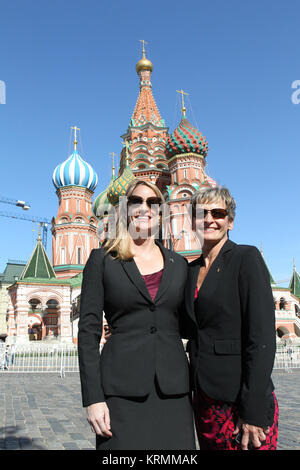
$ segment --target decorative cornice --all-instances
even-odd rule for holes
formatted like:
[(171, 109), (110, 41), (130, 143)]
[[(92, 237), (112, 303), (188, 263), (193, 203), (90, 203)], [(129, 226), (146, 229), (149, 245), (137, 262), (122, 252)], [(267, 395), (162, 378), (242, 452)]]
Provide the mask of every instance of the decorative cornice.
[(205, 160), (205, 157), (202, 155), (194, 153), (183, 153), (175, 155), (168, 160), (168, 162), (169, 164), (174, 161), (183, 158), (183, 159), (186, 158), (195, 157), (196, 159)]

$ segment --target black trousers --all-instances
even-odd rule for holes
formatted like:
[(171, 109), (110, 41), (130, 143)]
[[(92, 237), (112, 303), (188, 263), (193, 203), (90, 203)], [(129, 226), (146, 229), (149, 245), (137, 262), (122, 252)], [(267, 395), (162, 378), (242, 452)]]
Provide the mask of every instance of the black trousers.
[(100, 436), (96, 435), (96, 450), (196, 450), (194, 428), (194, 424), (191, 400), (190, 394), (171, 395), (164, 395), (161, 391), (156, 379), (155, 379), (151, 393), (145, 397), (131, 397), (109, 396), (105, 398), (110, 412), (112, 438), (104, 438)]

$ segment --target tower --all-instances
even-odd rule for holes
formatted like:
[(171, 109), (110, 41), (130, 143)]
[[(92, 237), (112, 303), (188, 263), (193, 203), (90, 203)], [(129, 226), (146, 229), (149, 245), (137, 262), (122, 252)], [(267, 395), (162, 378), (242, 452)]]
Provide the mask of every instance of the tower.
[(145, 41), (140, 41), (143, 43), (142, 58), (136, 63), (136, 69), (140, 82), (140, 92), (126, 133), (121, 136), (123, 140), (118, 177), (112, 179), (107, 189), (102, 192), (96, 199), (94, 203), (94, 213), (100, 221), (99, 225), (105, 233), (105, 220), (101, 215), (108, 209), (109, 205), (116, 205), (120, 196), (124, 195), (130, 182), (134, 177), (155, 183), (163, 194), (170, 210), (165, 218), (164, 234), (169, 238), (166, 244), (187, 258), (191, 260), (198, 256), (201, 252), (198, 239), (192, 229), (191, 220), (188, 216), (189, 200), (193, 193), (202, 187), (216, 185), (215, 181), (206, 175), (205, 169), (208, 146), (206, 139), (187, 119), (184, 103), (184, 95), (188, 95), (183, 90), (179, 91), (182, 97), (182, 119), (174, 132), (170, 135), (153, 96), (151, 78), (153, 67), (152, 62), (146, 58), (145, 47)]
[(57, 166), (54, 171), (53, 176), (53, 181), (59, 201), (59, 206), (57, 216), (52, 218), (52, 262), (57, 278), (69, 278), (77, 274), (82, 271), (92, 249), (99, 246), (97, 234), (97, 220), (92, 211), (92, 197), (98, 180), (96, 172), (93, 169), (79, 154), (77, 148), (77, 131), (79, 130), (76, 126), (72, 128), (74, 131), (74, 148), (72, 153), (67, 160)]
[(164, 192), (166, 185), (170, 183), (170, 179), (168, 167), (165, 155), (165, 148), (168, 130), (162, 118), (152, 93), (151, 75), (153, 70), (153, 64), (146, 58), (145, 51), (145, 41), (141, 41), (143, 45), (142, 58), (136, 63), (136, 71), (139, 77), (140, 92), (126, 133), (122, 137), (124, 146), (121, 154), (119, 175), (125, 170), (127, 156), (129, 165), (135, 177), (149, 181), (155, 184)]
[(168, 137), (166, 145), (166, 154), (171, 180), (171, 184), (167, 186), (168, 196), (167, 200), (170, 207), (170, 216), (171, 246), (175, 251), (180, 253), (190, 260), (198, 257), (201, 252), (201, 245), (192, 228), (191, 211), (189, 201), (194, 192), (205, 186), (209, 187), (217, 185), (214, 181), (206, 175), (205, 170), (207, 151), (208, 153), (208, 144), (206, 139), (199, 130), (194, 127), (189, 121), (186, 116), (186, 109), (184, 105), (184, 95), (188, 95), (182, 90), (178, 91), (182, 97), (182, 118), (177, 128)]

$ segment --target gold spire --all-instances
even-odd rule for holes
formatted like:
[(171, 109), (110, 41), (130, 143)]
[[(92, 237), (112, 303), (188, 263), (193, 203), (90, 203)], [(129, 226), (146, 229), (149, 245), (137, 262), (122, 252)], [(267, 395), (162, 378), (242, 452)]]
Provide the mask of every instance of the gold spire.
[(42, 223), (39, 223), (39, 225), (38, 236), (37, 241), (42, 241), (41, 236), (41, 227)]
[(143, 54), (142, 59), (139, 60), (136, 65), (136, 70), (138, 74), (141, 70), (148, 70), (152, 72), (153, 70), (153, 65), (150, 60), (147, 59), (145, 53), (145, 44), (147, 44), (148, 43), (144, 40), (140, 40), (140, 43), (141, 41), (143, 45), (142, 54)]
[(74, 146), (74, 150), (77, 150), (77, 143), (78, 145), (77, 136), (77, 131), (81, 130), (77, 127), (75, 126), (70, 128), (74, 130), (74, 140), (73, 142)]
[(144, 40), (140, 40), (141, 43), (142, 41), (143, 47), (143, 51), (142, 49), (143, 54), (143, 58), (145, 58), (145, 44), (149, 44)]
[(115, 177), (115, 170), (114, 157), (117, 155), (113, 152), (111, 152), (110, 155), (112, 155), (113, 161), (112, 174), (113, 180)]
[(186, 109), (184, 105), (184, 95), (187, 95), (188, 97), (188, 93), (184, 92), (181, 88), (181, 90), (176, 90), (177, 92), (181, 94), (182, 98), (182, 109), (181, 109), (183, 117), (187, 116), (186, 115)]

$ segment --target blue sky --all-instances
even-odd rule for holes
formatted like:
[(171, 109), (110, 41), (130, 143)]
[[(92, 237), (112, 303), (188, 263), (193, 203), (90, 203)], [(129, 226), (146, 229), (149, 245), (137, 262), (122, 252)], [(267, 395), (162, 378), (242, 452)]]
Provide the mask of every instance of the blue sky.
[[(95, 196), (110, 183), (112, 161), (110, 152), (120, 154), (122, 147), (121, 135), (126, 131), (139, 91), (135, 65), (141, 56), (141, 38), (147, 41), (146, 54), (155, 67), (152, 76), (153, 93), (162, 116), (171, 132), (180, 120), (180, 101), (176, 90), (181, 88), (190, 94), (186, 102), (188, 119), (206, 136), (210, 148), (207, 158), (207, 173), (219, 183), (228, 187), (237, 201), (237, 212), (234, 230), (231, 237), (234, 241), (263, 247), (264, 257), (273, 276), (277, 281), (289, 279), (292, 273), (293, 256), (300, 271), (298, 188), (300, 169), (300, 104), (292, 103), (292, 82), (300, 80), (299, 27), (300, 2), (296, 1), (255, 0), (248, 2), (237, 0), (201, 0), (181, 2), (165, 0), (146, 2), (135, 1), (63, 0), (16, 0), (1, 2), (0, 27), (0, 80), (6, 84), (6, 104), (0, 104), (0, 143), (2, 176), (0, 196), (28, 201), (31, 205), (30, 214), (50, 219), (57, 213), (58, 201), (52, 181), (52, 173), (57, 164), (65, 160), (71, 152), (70, 127), (76, 125), (81, 129), (81, 143), (78, 150), (97, 172), (99, 180)], [(0, 273), (9, 259), (27, 260), (34, 247), (39, 225), (23, 220), (0, 217)], [(0, 211), (23, 214), (21, 209), (1, 202)], [(51, 237), (49, 233), (47, 252), (51, 255)]]

